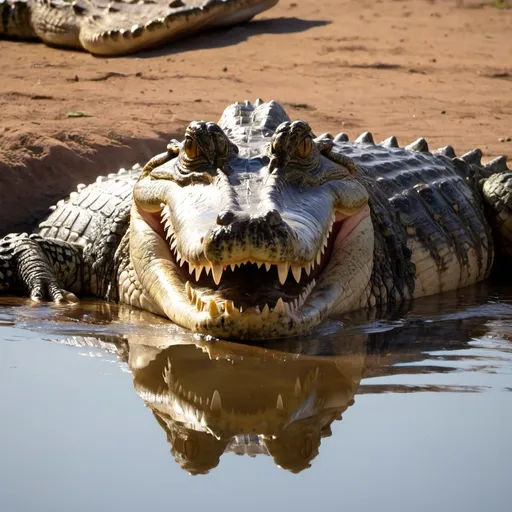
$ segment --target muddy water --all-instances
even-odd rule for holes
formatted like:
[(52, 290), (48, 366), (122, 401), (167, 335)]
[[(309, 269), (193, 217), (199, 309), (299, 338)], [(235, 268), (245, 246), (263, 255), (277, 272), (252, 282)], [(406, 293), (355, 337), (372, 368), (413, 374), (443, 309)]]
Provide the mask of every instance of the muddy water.
[(151, 315), (92, 301), (71, 307), (34, 306), (27, 300), (0, 298), (0, 508), (1, 512), (147, 510), (314, 510), (324, 507), (354, 511), (386, 510), (443, 511), (510, 511), (512, 500), (512, 294), (506, 289), (479, 287), (424, 300), (382, 319), (356, 314), (325, 323), (309, 337), (249, 347), (191, 335)]

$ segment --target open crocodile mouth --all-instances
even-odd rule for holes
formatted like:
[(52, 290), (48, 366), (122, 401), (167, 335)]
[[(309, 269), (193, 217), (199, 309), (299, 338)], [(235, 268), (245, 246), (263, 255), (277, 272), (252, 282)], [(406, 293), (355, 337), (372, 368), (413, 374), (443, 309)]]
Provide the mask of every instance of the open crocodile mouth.
[[(233, 388), (231, 370), (234, 361), (216, 361), (214, 374), (210, 374), (211, 382), (194, 374), (177, 376), (169, 358), (161, 374), (165, 385), (155, 394), (136, 381), (135, 387), (142, 398), (156, 406), (160, 405), (171, 406), (174, 419), (200, 430), (205, 430), (217, 438), (230, 437), (242, 433), (274, 434), (286, 425), (293, 415), (295, 419), (314, 414), (321, 401), (315, 391), (325, 379), (325, 370), (319, 368), (326, 363), (320, 360), (315, 367), (298, 368), (295, 380), (287, 381), (282, 376), (283, 368), (271, 366), (276, 373), (270, 372), (268, 385), (263, 389), (258, 383), (257, 368), (247, 368), (243, 363), (237, 363), (237, 370), (242, 372), (245, 383)], [(204, 367), (205, 374), (212, 371), (210, 367)], [(224, 380), (223, 371), (230, 376)], [(284, 388), (276, 388), (276, 383), (280, 384)], [(240, 389), (246, 393), (240, 396)]]
[(347, 237), (368, 214), (368, 209), (364, 208), (354, 215), (348, 216), (339, 212), (333, 213), (315, 256), (308, 262), (301, 264), (255, 260), (235, 260), (219, 265), (212, 264), (203, 256), (198, 264), (187, 261), (180, 251), (176, 233), (172, 225), (170, 208), (162, 203), (160, 212), (151, 213), (141, 212), (142, 216), (161, 239), (165, 240), (169, 252), (168, 256), (178, 282), (183, 286), (182, 293), (187, 299), (189, 306), (199, 313), (206, 313), (211, 319), (222, 317), (234, 320), (238, 317), (258, 316), (265, 317), (293, 317), (314, 296), (317, 283), (329, 264), (333, 251), (338, 249)]

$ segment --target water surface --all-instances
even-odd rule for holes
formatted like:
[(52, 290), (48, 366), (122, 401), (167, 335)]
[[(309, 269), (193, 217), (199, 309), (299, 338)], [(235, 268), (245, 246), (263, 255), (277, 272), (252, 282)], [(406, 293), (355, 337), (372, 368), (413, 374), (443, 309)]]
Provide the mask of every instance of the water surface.
[(1, 512), (186, 510), (309, 511), (324, 507), (354, 511), (392, 510), (439, 511), (510, 511), (512, 502), (512, 342), (512, 294), (506, 289), (479, 286), (419, 301), (381, 319), (361, 312), (327, 322), (310, 336), (249, 347), (193, 335), (147, 313), (98, 302), (83, 302), (75, 306), (35, 306), (26, 299), (0, 298), (0, 508)]

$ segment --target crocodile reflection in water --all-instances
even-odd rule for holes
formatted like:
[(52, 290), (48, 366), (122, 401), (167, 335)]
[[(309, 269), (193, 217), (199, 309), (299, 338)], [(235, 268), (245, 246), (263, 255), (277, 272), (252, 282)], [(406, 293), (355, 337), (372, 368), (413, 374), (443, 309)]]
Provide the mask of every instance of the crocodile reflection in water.
[(272, 456), (278, 466), (296, 473), (310, 466), (310, 462), (317, 456), (321, 438), (330, 435), (330, 424), (350, 406), (361, 379), (364, 357), (365, 336), (359, 335), (342, 353), (335, 356), (313, 356), (221, 342), (199, 342), (195, 345), (173, 345), (160, 350), (135, 344), (129, 346), (128, 363), (133, 375), (134, 386), (166, 433), (173, 455), (182, 468), (192, 473), (205, 473), (218, 465), (221, 455), (225, 452), (254, 455), (265, 454)]
[[(284, 469), (297, 473), (309, 467), (319, 452), (321, 439), (331, 434), (330, 425), (335, 420), (340, 420), (347, 408), (354, 404), (354, 393), (430, 391), (458, 391), (450, 386), (428, 386), (360, 384), (362, 378), (381, 377), (399, 373), (418, 374), (432, 372), (429, 363), (416, 364), (426, 358), (426, 353), (443, 349), (458, 350), (466, 348), (473, 337), (485, 335), (486, 327), (481, 315), (492, 317), (506, 312), (494, 306), (463, 312), (468, 296), (466, 292), (453, 308), (445, 302), (428, 298), (422, 301), (411, 311), (398, 311), (387, 323), (388, 332), (377, 326), (378, 332), (368, 333), (359, 326), (344, 329), (343, 334), (314, 336), (267, 343), (264, 348), (220, 341), (210, 342), (206, 341), (155, 348), (129, 342), (125, 347), (125, 357), (133, 376), (134, 386), (166, 433), (173, 455), (182, 468), (194, 474), (205, 473), (218, 465), (221, 456), (227, 452), (251, 455), (265, 454), (273, 457), (275, 463)], [(450, 372), (456, 369), (446, 366), (434, 368), (436, 372)]]
[[(116, 352), (130, 368), (135, 389), (144, 400), (167, 435), (173, 456), (182, 468), (191, 473), (205, 473), (218, 465), (222, 454), (228, 452), (251, 455), (271, 455), (277, 465), (296, 473), (307, 468), (318, 454), (321, 438), (330, 435), (330, 425), (352, 405), (354, 394), (423, 391), (460, 391), (461, 387), (413, 385), (415, 379), (409, 378), (400, 385), (393, 378), (377, 381), (364, 379), (400, 375), (458, 372), (458, 362), (479, 362), (479, 355), (471, 355), (470, 341), (488, 336), (505, 339), (512, 334), (503, 319), (512, 319), (512, 304), (488, 304), (485, 289), (478, 295), (474, 287), (446, 295), (441, 301), (435, 297), (423, 299), (385, 319), (354, 315), (344, 317), (345, 326), (341, 332), (322, 331), (310, 336), (266, 343), (262, 348), (199, 338), (168, 325), (148, 313), (99, 302), (55, 309), (51, 315), (45, 314), (46, 325), (58, 325), (55, 332), (62, 335), (66, 323), (75, 329), (79, 320), (81, 333), (102, 333), (96, 338), (76, 337), (51, 341), (81, 346), (94, 346)], [(12, 317), (28, 326), (41, 326), (40, 308), (17, 308)], [(429, 354), (441, 350), (450, 350), (442, 366), (435, 366)], [(479, 388), (464, 387), (463, 391), (479, 391)], [(488, 322), (499, 317), (500, 322)]]

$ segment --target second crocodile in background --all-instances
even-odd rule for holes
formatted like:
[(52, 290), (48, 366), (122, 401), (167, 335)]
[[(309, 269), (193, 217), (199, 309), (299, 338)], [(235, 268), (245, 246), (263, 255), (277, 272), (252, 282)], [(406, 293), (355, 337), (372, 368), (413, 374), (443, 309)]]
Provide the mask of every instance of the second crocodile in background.
[(450, 146), (431, 152), (423, 138), (401, 149), (393, 136), (377, 145), (368, 131), (351, 143), (345, 134), (314, 136), (306, 121), (291, 121), (279, 103), (258, 101), (229, 105), (218, 123), (191, 122), (182, 141), (171, 141), (166, 151), (150, 160), (145, 167), (113, 174), (73, 193), (68, 201), (60, 201), (35, 235), (9, 235), (0, 242), (0, 290), (28, 290), (33, 299), (64, 300), (69, 292), (120, 301), (159, 314), (190, 330), (223, 338), (246, 339), (276, 338), (306, 333), (330, 315), (362, 308), (387, 308), (410, 299), (466, 286), (487, 278), (495, 262), (495, 248), (505, 260), (512, 255), (512, 174), (501, 156), (483, 167), (480, 150), (474, 150), (458, 159)]
[(278, 0), (116, 0), (112, 2), (99, 0), (0, 0), (0, 37), (20, 39), (40, 39), (48, 45), (85, 50), (95, 55), (112, 56), (123, 55), (162, 45), (170, 41), (212, 28), (228, 26), (247, 21), (259, 13), (268, 9), (277, 4)]

